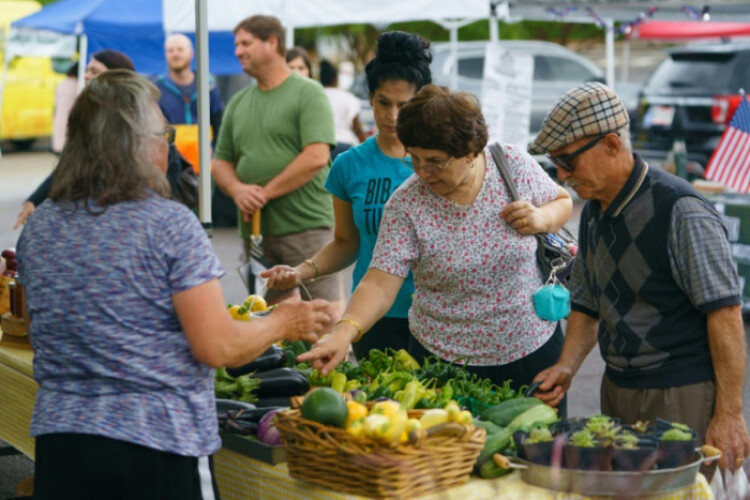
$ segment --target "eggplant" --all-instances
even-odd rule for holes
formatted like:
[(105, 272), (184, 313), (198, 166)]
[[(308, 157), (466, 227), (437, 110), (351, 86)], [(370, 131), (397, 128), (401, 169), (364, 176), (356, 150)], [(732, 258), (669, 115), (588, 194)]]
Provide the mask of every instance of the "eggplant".
[(262, 372), (281, 367), (285, 364), (286, 356), (285, 350), (276, 345), (271, 345), (265, 352), (251, 362), (238, 367), (228, 367), (226, 370), (229, 375), (235, 378), (253, 372)]
[(270, 409), (278, 407), (284, 407), (286, 408), (290, 406), (290, 399), (287, 397), (272, 397), (268, 398), (264, 398), (255, 402), (257, 409)]
[(215, 398), (217, 414), (225, 413), (231, 410), (235, 411), (240, 410), (248, 410), (255, 409), (256, 405), (249, 403), (241, 401), (227, 399)]
[(286, 408), (288, 407), (288, 403), (286, 406), (276, 406), (258, 407), (251, 410), (245, 410), (238, 412), (232, 417), (234, 420), (258, 423), (265, 414), (271, 411)]
[[(283, 367), (267, 371), (257, 373), (253, 376), (261, 382), (255, 395), (260, 399), (266, 398), (287, 397), (301, 395), (305, 393), (309, 390), (309, 383), (306, 377), (293, 368)], [(256, 402), (256, 407), (259, 406)]]
[(237, 420), (227, 419), (223, 424), (223, 428), (227, 431), (235, 434), (246, 435), (253, 435), (257, 434), (258, 427), (258, 423)]

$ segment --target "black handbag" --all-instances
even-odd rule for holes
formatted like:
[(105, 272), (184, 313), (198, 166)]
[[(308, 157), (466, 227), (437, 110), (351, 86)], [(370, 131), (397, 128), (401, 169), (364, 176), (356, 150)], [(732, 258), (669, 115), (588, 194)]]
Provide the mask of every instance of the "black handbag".
[[(544, 281), (549, 281), (555, 278), (562, 284), (566, 284), (570, 276), (575, 257), (574, 253), (578, 246), (576, 238), (565, 228), (561, 228), (557, 233), (538, 233), (534, 235), (538, 241), (537, 258)], [(490, 151), (510, 194), (512, 202), (520, 199), (511, 175), (504, 151), (499, 144), (495, 143), (489, 146)]]
[(199, 202), (199, 179), (191, 164), (186, 160), (182, 156), (173, 145), (170, 145), (167, 175), (174, 200), (182, 203), (192, 210), (197, 209)]

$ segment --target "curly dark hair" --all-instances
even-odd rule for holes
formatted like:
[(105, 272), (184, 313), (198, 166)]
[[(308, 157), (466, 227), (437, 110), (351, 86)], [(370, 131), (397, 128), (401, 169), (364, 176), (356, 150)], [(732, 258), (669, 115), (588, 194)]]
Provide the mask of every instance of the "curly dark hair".
[(377, 39), (376, 56), (365, 67), (369, 93), (371, 97), (384, 81), (403, 80), (415, 86), (417, 91), (431, 82), (430, 64), (432, 60), (432, 55), (429, 49), (430, 41), (418, 35), (401, 31), (393, 31), (380, 34)]
[(455, 158), (464, 157), (470, 153), (479, 154), (488, 142), (488, 129), (478, 99), (472, 94), (465, 92), (453, 92), (445, 87), (428, 84), (416, 96), (406, 103), (399, 112), (396, 129), (399, 140), (406, 148), (415, 147), (445, 151)]

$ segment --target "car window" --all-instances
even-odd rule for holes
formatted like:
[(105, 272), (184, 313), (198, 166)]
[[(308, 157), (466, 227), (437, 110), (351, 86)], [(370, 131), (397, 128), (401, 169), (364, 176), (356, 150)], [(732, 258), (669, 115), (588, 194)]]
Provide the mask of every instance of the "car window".
[(459, 59), (458, 72), (460, 76), (477, 79), (483, 79), (484, 59), (484, 55), (476, 57), (464, 58)]
[(538, 78), (543, 79), (557, 81), (587, 81), (592, 80), (595, 76), (588, 68), (573, 60), (565, 58), (550, 56), (545, 56), (536, 56), (535, 65), (535, 71), (538, 65), (542, 65), (546, 66), (545, 78)]
[(736, 53), (709, 54), (701, 53), (682, 53), (673, 54), (658, 67), (649, 79), (646, 85), (647, 90), (656, 91), (668, 89), (676, 90), (690, 88), (699, 88), (720, 91), (726, 90), (730, 85), (733, 72), (732, 67), (736, 57)]

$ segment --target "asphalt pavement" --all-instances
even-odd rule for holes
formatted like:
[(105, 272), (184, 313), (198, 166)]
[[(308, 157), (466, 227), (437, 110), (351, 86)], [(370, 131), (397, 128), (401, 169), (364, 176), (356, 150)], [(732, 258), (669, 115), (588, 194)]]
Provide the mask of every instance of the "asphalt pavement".
[[(55, 158), (52, 154), (42, 151), (44, 144), (39, 144), (36, 149), (30, 152), (14, 152), (3, 149), (3, 155), (0, 159), (0, 249), (4, 249), (15, 245), (20, 232), (11, 229), (23, 201), (49, 173), (54, 166)], [(583, 416), (599, 412), (599, 382), (605, 366), (595, 348), (587, 358), (575, 379), (569, 394), (568, 408), (569, 416)], [(236, 229), (220, 228), (214, 231), (212, 242), (215, 250), (228, 273), (220, 280), (227, 302), (238, 302), (244, 299), (246, 293), (241, 279), (236, 269), (240, 263), (241, 247)], [(0, 442), (0, 499), (12, 497), (15, 483), (33, 475), (33, 462), (22, 455), (2, 456), (4, 443)], [(577, 202), (573, 218), (569, 224), (569, 228), (576, 231), (581, 202)], [(746, 421), (750, 415), (750, 398), (746, 389), (744, 397), (744, 413)], [(746, 339), (750, 331), (746, 323)], [(345, 277), (345, 281), (350, 282), (350, 278)]]

